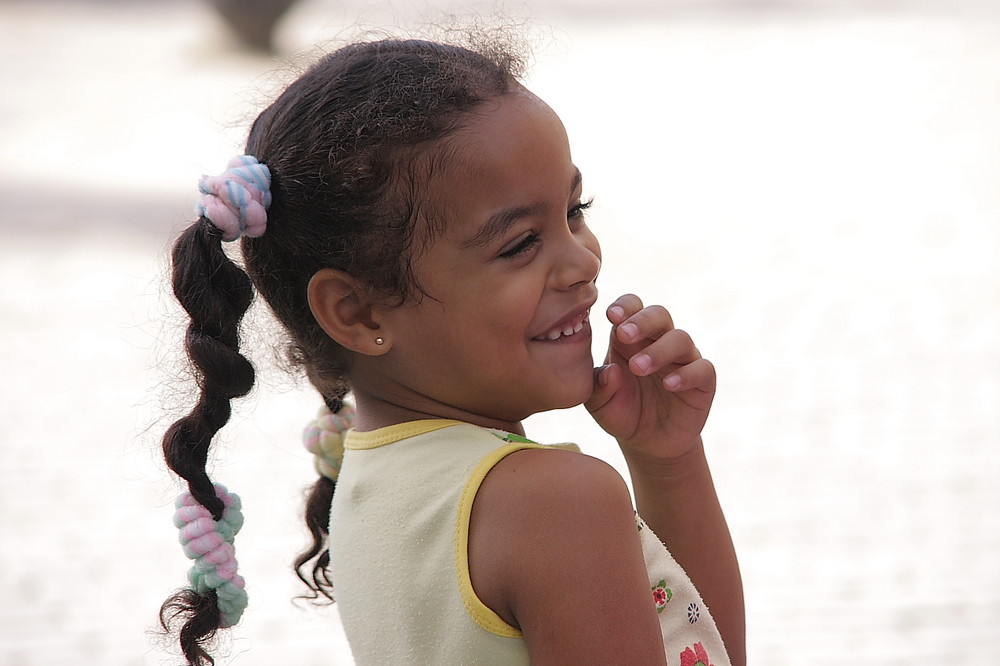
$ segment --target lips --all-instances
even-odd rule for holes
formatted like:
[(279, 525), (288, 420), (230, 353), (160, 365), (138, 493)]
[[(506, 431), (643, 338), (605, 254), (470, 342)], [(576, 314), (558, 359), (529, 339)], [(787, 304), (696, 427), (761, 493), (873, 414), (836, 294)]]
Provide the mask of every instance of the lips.
[(587, 328), (591, 303), (584, 308), (577, 310), (570, 315), (564, 318), (545, 332), (531, 339), (535, 341), (551, 342), (565, 338), (570, 338)]
[(567, 326), (564, 328), (551, 329), (548, 333), (535, 337), (534, 340), (544, 341), (542, 340), (553, 341), (563, 337), (569, 337), (580, 332), (589, 321), (589, 313), (585, 313), (578, 322), (571, 326)]

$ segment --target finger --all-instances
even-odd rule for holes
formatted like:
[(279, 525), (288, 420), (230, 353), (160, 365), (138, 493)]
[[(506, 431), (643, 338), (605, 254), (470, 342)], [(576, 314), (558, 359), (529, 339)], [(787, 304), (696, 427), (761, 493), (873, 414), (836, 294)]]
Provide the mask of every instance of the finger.
[(620, 387), (622, 382), (623, 374), (621, 367), (615, 364), (607, 364), (594, 370), (594, 387), (591, 396), (585, 403), (585, 408), (592, 413), (597, 411), (604, 407), (612, 398)]
[(629, 368), (632, 373), (641, 376), (647, 376), (663, 370), (672, 371), (671, 366), (681, 366), (692, 362), (700, 358), (700, 354), (689, 334), (679, 329), (672, 329), (636, 352), (629, 360)]
[(717, 377), (714, 366), (708, 359), (700, 358), (692, 362), (682, 366), (664, 378), (662, 384), (668, 391), (679, 392), (690, 390), (696, 390), (712, 394), (716, 388)]
[(621, 344), (617, 339), (617, 326), (628, 318), (641, 310), (643, 306), (641, 299), (633, 294), (626, 294), (619, 297), (607, 308), (606, 313), (608, 320), (612, 323), (612, 327), (608, 349), (605, 359), (605, 363), (619, 362), (624, 363), (634, 350), (624, 350), (620, 348)]
[(627, 344), (635, 344), (647, 340), (656, 340), (674, 328), (672, 317), (666, 309), (658, 305), (642, 308), (642, 309), (630, 316), (616, 327), (615, 335), (620, 342)]
[(626, 319), (642, 309), (643, 304), (640, 298), (633, 294), (625, 294), (614, 301), (607, 309), (607, 316), (610, 322), (614, 325), (618, 325)]

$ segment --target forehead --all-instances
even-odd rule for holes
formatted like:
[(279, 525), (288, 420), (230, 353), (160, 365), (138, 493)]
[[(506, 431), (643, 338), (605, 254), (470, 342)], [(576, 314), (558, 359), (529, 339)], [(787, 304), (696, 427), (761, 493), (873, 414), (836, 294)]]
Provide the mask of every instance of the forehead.
[(557, 114), (542, 100), (524, 88), (519, 88), (508, 94), (485, 103), (470, 115), (468, 121), (456, 135), (460, 150), (466, 153), (467, 166), (477, 171), (491, 170), (525, 160), (540, 167), (549, 166), (542, 161), (554, 159), (569, 159), (569, 147), (565, 129)]
[(555, 205), (564, 206), (568, 191), (579, 176), (572, 159), (566, 131), (556, 113), (539, 98), (524, 89), (485, 103), (472, 114), (462, 128), (446, 141), (448, 145), (438, 157), (439, 165), (431, 179), (428, 195), (435, 210), (443, 214), (443, 225), (449, 233), (473, 228), (499, 209), (515, 206), (532, 207)]

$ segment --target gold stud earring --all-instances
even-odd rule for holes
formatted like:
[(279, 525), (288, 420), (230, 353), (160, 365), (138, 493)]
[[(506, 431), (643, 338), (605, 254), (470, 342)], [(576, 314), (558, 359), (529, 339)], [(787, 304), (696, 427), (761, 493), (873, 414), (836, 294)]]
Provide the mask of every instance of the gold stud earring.
[(375, 339), (375, 344), (380, 346), (384, 344), (384, 340), (382, 337), (378, 337), (376, 338)]

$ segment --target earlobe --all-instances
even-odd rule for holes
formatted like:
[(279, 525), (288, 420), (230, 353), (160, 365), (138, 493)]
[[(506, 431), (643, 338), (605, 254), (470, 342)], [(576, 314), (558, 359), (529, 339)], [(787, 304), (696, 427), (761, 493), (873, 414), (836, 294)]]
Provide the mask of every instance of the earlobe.
[(359, 281), (343, 271), (327, 268), (319, 271), (311, 278), (308, 287), (308, 302), (313, 315), (326, 333), (341, 346), (358, 353), (374, 356), (383, 354), (389, 349), (388, 336), (376, 320), (375, 309), (366, 289)]

